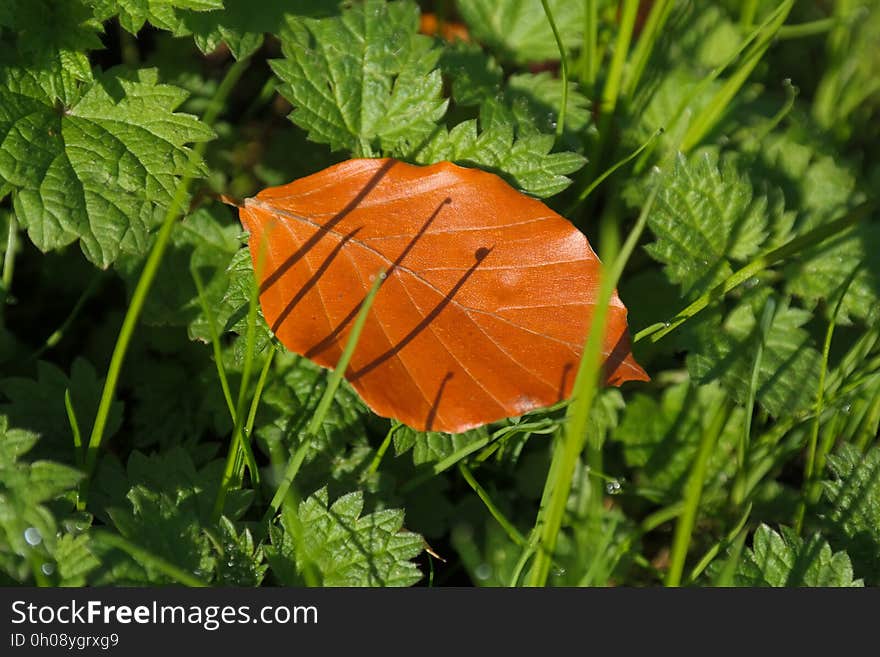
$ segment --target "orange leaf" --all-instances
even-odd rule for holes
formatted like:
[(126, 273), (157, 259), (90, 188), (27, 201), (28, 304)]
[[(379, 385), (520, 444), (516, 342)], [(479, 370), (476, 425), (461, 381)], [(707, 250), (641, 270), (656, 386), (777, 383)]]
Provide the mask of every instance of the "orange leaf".
[[(335, 366), (371, 281), (382, 269), (386, 273), (345, 376), (370, 408), (381, 416), (393, 417), (417, 429), (456, 432), (557, 403), (570, 395), (598, 289), (599, 262), (581, 231), (539, 201), (524, 195), (493, 174), (444, 162), (423, 168), (388, 159), (352, 159), (283, 186), (269, 188), (244, 202), (239, 217), (250, 234), (251, 253), (260, 283), (260, 299), (265, 318), (283, 345), (325, 367)], [(617, 386), (624, 381), (649, 379), (630, 354), (625, 308), (615, 293), (610, 304), (604, 349), (606, 382)]]
[(430, 13), (423, 13), (420, 17), (420, 21), (419, 32), (429, 36), (441, 36), (445, 41), (452, 42), (459, 40), (466, 42), (470, 40), (467, 28), (462, 24), (457, 22), (445, 21), (439, 20), (436, 14)]

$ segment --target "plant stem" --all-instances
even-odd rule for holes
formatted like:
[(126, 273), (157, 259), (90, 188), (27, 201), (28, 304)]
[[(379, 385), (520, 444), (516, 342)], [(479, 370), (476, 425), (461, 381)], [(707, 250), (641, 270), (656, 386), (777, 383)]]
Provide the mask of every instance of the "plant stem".
[(396, 421), (393, 422), (375, 455), (368, 469), (368, 474), (372, 474), (376, 472), (386, 452), (390, 445), (396, 431), (403, 425)]
[(612, 58), (602, 95), (600, 109), (602, 116), (611, 116), (615, 111), (622, 84), (624, 66), (628, 54), (638, 12), (639, 0), (623, 0), (623, 7), (621, 14), (618, 33)]
[(523, 547), (527, 545), (526, 539), (506, 517), (494, 503), (489, 495), (477, 481), (468, 467), (463, 462), (458, 464), (458, 469), (466, 481), (482, 501), (490, 513), (504, 530), (510, 539), (519, 546)]
[(562, 92), (560, 108), (559, 107), (556, 129), (556, 138), (557, 144), (561, 139), (563, 134), (567, 107), (568, 91), (568, 64), (566, 51), (547, 0), (541, 0), (544, 11), (549, 23), (556, 42), (560, 57)]
[(585, 15), (584, 34), (580, 60), (581, 80), (586, 87), (592, 90), (595, 84), (599, 60), (599, 54), (597, 48), (598, 20), (596, 0), (585, 0)]
[[(86, 498), (89, 483), (104, 436), (106, 426), (125, 356), (139, 318), (169, 242), (174, 223), (182, 211), (182, 206), (194, 176), (194, 164), (205, 149), (205, 142), (196, 145), (190, 155), (190, 165), (179, 184), (161, 226), (137, 284), (115, 344), (89, 442), (86, 458), (86, 477), (82, 489), (82, 499)], [(231, 90), (246, 68), (248, 60), (239, 60), (229, 68), (204, 116), (204, 122), (209, 125), (213, 123)]]
[(9, 295), (11, 289), (14, 273), (15, 258), (17, 246), (17, 237), (18, 227), (16, 218), (14, 213), (8, 213), (8, 225), (6, 249), (4, 255), (2, 278), (2, 282), (4, 298)]

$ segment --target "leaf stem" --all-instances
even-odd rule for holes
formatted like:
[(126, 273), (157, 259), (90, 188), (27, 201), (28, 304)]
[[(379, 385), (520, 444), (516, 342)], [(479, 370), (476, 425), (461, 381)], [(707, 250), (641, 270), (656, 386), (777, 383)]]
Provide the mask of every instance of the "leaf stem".
[(485, 489), (477, 481), (470, 470), (465, 463), (461, 462), (457, 467), (465, 480), (483, 502), (489, 512), (502, 528), (511, 540), (518, 546), (523, 547), (527, 545), (527, 540), (505, 516), (493, 501)]
[[(89, 441), (85, 464), (86, 476), (82, 488), (82, 499), (86, 498), (90, 479), (95, 467), (97, 456), (103, 440), (110, 411), (124, 360), (141, 312), (168, 245), (175, 221), (180, 216), (189, 187), (195, 175), (194, 164), (204, 151), (205, 143), (200, 141), (190, 152), (189, 167), (178, 185), (137, 284), (115, 344)], [(248, 60), (238, 60), (229, 68), (204, 116), (204, 122), (209, 125), (213, 123), (231, 90), (246, 68)]]

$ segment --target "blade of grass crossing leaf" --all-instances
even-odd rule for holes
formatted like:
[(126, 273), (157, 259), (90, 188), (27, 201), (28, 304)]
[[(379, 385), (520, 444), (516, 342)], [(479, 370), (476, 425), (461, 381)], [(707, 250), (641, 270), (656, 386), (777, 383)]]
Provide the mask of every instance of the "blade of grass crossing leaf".
[[(157, 234), (156, 240), (148, 256), (143, 270), (138, 280), (115, 344), (89, 441), (86, 462), (86, 476), (83, 491), (85, 497), (103, 439), (122, 366), (133, 334), (150, 289), (169, 243), (174, 223), (183, 211), (183, 203), (194, 176), (193, 166), (190, 166), (177, 188)], [(204, 122), (209, 125), (214, 122), (232, 89), (248, 65), (247, 59), (237, 61), (228, 69), (203, 117)], [(200, 142), (193, 149), (190, 159), (191, 164), (204, 152), (206, 142)]]
[(360, 308), (343, 351), (335, 368), (328, 378), (327, 386), (304, 433), (301, 444), (287, 466), (280, 483), (263, 518), (265, 526), (277, 512), (287, 493), (304, 459), (310, 440), (317, 432), (324, 420), (352, 356), (374, 300), (386, 275), (384, 271), (378, 273)]
[(738, 468), (732, 494), (732, 501), (735, 506), (739, 506), (745, 498), (745, 481), (749, 466), (749, 450), (751, 434), (752, 419), (754, 414), (759, 375), (767, 337), (769, 333), (776, 310), (776, 298), (770, 295), (765, 302), (758, 328), (756, 351), (751, 374), (747, 403), (745, 409), (745, 419), (737, 450), (738, 460)]
[(710, 456), (720, 434), (727, 421), (731, 408), (730, 400), (725, 398), (720, 404), (708, 427), (704, 430), (692, 468), (685, 485), (682, 512), (676, 524), (670, 555), (670, 562), (665, 584), (670, 587), (676, 587), (680, 584), (701, 498)]
[(558, 143), (564, 132), (564, 126), (566, 113), (568, 94), (568, 67), (566, 51), (547, 0), (541, 0), (543, 8), (556, 42), (560, 58), (560, 68), (562, 87), (562, 92), (556, 127), (556, 139)]
[(794, 239), (784, 245), (760, 255), (699, 297), (681, 311), (670, 321), (651, 325), (640, 331), (634, 336), (633, 341), (638, 342), (645, 338), (650, 338), (652, 342), (656, 342), (715, 301), (721, 299), (729, 292), (745, 281), (762, 271), (800, 252), (833, 236), (838, 236), (870, 214), (873, 209), (872, 205), (867, 202), (858, 206), (840, 219), (821, 225), (805, 234)]
[(193, 575), (189, 572), (148, 551), (119, 535), (102, 530), (93, 530), (90, 535), (92, 540), (99, 544), (118, 549), (130, 555), (139, 563), (157, 570), (178, 583), (190, 587), (207, 587), (208, 583)]
[(872, 440), (876, 440), (880, 426), (880, 387), (878, 390), (866, 414), (865, 420), (860, 427), (858, 433), (852, 441), (856, 448), (864, 453), (867, 449)]
[(517, 545), (521, 547), (526, 546), (527, 542), (525, 538), (505, 516), (494, 503), (488, 493), (479, 483), (465, 463), (459, 463), (458, 467), (459, 471), (465, 480), (483, 502), (489, 512), (502, 528), (511, 540)]
[(570, 491), (576, 462), (584, 446), (590, 409), (597, 390), (599, 370), (601, 365), (600, 352), (604, 331), (608, 303), (622, 271), (640, 236), (659, 189), (656, 184), (648, 197), (637, 221), (619, 254), (606, 255), (606, 260), (612, 264), (600, 275), (600, 286), (592, 322), (593, 329), (587, 337), (575, 381), (573, 401), (569, 407), (562, 439), (556, 442), (535, 528), (538, 532), (540, 548), (528, 576), (528, 585), (533, 586), (544, 586), (548, 578), (558, 535), (561, 528), (566, 503)]
[(859, 264), (849, 275), (844, 284), (827, 327), (823, 344), (822, 356), (819, 379), (816, 396), (814, 418), (812, 423), (804, 472), (803, 492), (797, 508), (794, 525), (797, 533), (801, 534), (803, 527), (804, 516), (807, 504), (813, 504), (818, 500), (819, 488), (817, 479), (824, 468), (825, 455), (821, 449), (817, 454), (818, 437), (824, 403), (825, 383), (832, 339), (838, 316), (844, 299), (853, 280), (861, 267)]

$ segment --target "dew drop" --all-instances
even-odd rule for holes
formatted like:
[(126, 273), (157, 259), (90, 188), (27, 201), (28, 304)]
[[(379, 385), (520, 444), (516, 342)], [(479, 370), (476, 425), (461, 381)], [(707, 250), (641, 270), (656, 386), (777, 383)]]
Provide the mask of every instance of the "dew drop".
[(482, 580), (486, 580), (490, 577), (492, 573), (492, 569), (490, 565), (486, 563), (481, 563), (476, 567), (475, 571), (475, 575), (478, 579)]
[(51, 563), (47, 562), (41, 565), (41, 570), (44, 575), (52, 575), (55, 571), (55, 565)]
[(42, 541), (42, 537), (40, 533), (36, 528), (32, 527), (28, 527), (24, 532), (24, 537), (26, 542), (30, 545), (35, 546), (39, 545)]
[(615, 495), (620, 493), (622, 489), (621, 483), (615, 479), (607, 482), (605, 488), (607, 494), (611, 495)]

